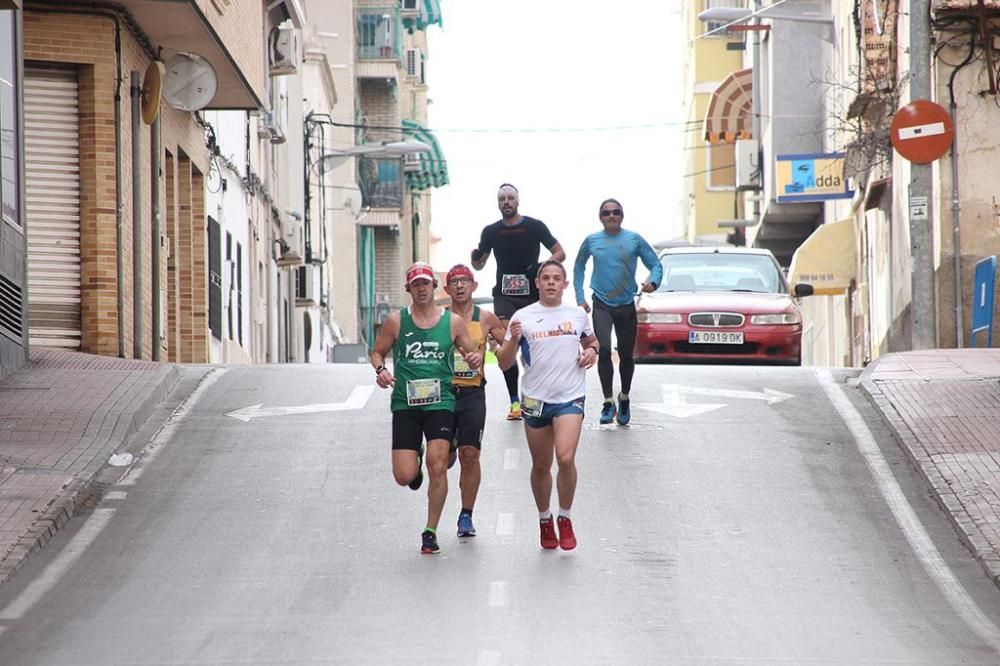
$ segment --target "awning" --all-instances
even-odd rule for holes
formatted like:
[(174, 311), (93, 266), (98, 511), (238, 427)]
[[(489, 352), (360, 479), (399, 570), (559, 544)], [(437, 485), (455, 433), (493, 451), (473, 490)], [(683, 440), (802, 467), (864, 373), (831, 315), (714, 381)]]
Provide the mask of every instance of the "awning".
[(443, 25), (440, 4), (439, 0), (416, 0), (419, 4), (418, 15), (415, 19), (411, 18), (404, 18), (403, 23), (406, 28), (412, 32), (414, 29), (423, 30), (434, 24)]
[(408, 189), (412, 191), (419, 191), (434, 187), (441, 187), (449, 183), (447, 165), (437, 140), (431, 132), (414, 121), (404, 119), (402, 123), (404, 138), (414, 139), (430, 146), (431, 152), (417, 154), (418, 165), (416, 169), (407, 167), (405, 176)]
[(793, 286), (798, 283), (812, 284), (816, 295), (830, 295), (842, 293), (848, 289), (856, 274), (855, 237), (855, 222), (853, 217), (839, 221), (825, 224), (818, 227), (794, 253), (789, 270), (790, 281)]
[(211, 63), (218, 79), (218, 88), (214, 99), (208, 104), (207, 109), (243, 109), (256, 110), (264, 107), (258, 92), (263, 94), (264, 84), (259, 64), (254, 58), (260, 56), (260, 52), (253, 49), (244, 49), (245, 53), (238, 54), (230, 49), (236, 46), (235, 30), (223, 36), (218, 32), (218, 28), (253, 18), (254, 22), (245, 27), (250, 33), (262, 29), (260, 14), (247, 11), (241, 6), (231, 5), (222, 18), (214, 8), (214, 23), (201, 8), (210, 4), (191, 0), (118, 0), (117, 5), (125, 9), (149, 38), (154, 49), (164, 47), (164, 58), (168, 59), (174, 52), (181, 51), (195, 53)]
[(731, 143), (738, 139), (752, 138), (752, 68), (732, 72), (713, 92), (704, 122), (705, 140), (711, 143)]

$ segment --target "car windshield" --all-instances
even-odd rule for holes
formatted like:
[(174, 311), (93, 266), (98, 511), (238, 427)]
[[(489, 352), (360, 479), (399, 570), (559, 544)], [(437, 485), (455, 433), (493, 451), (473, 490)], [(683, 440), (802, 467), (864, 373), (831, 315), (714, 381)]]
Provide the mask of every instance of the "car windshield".
[(669, 254), (662, 256), (663, 278), (658, 291), (663, 292), (677, 291), (714, 292), (734, 291), (739, 292), (787, 293), (787, 286), (778, 266), (771, 256), (760, 254), (751, 254), (706, 252)]

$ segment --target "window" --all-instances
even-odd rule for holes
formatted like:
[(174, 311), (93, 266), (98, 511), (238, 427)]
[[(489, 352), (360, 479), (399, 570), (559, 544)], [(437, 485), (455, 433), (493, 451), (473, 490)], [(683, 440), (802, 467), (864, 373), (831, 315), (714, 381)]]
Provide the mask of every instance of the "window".
[(222, 303), (222, 282), (221, 265), (222, 261), (221, 248), (221, 225), (211, 217), (208, 217), (208, 229), (209, 295), (209, 326), (212, 336), (218, 340), (222, 339), (221, 329), (222, 325), (221, 307)]
[(0, 213), (5, 220), (17, 226), (21, 224), (18, 187), (19, 183), (19, 166), (17, 114), (17, 75), (16, 71), (17, 55), (15, 37), (15, 30), (17, 11), (0, 11)]

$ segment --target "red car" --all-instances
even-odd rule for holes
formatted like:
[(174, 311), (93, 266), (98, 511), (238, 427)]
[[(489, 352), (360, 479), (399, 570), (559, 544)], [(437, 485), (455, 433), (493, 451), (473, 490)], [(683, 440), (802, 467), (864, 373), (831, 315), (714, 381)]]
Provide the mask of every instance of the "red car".
[(663, 272), (662, 283), (656, 292), (642, 295), (638, 302), (638, 325), (635, 349), (636, 361), (755, 362), (794, 365), (801, 365), (802, 318), (795, 299), (813, 294), (813, 285), (801, 283), (791, 290), (779, 265), (769, 250), (737, 247), (678, 247), (665, 250), (660, 256)]

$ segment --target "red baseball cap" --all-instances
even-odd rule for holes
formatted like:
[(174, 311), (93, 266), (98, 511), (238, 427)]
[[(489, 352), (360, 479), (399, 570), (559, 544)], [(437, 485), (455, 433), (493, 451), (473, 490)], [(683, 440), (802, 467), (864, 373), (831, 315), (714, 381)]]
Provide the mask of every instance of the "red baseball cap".
[(434, 282), (436, 278), (433, 268), (428, 264), (421, 262), (419, 262), (412, 265), (407, 271), (405, 284), (410, 286), (415, 280), (424, 279)]
[(475, 281), (474, 273), (469, 267), (464, 264), (457, 264), (448, 271), (446, 278), (446, 282), (449, 282), (453, 279), (462, 276), (468, 277), (470, 280)]

